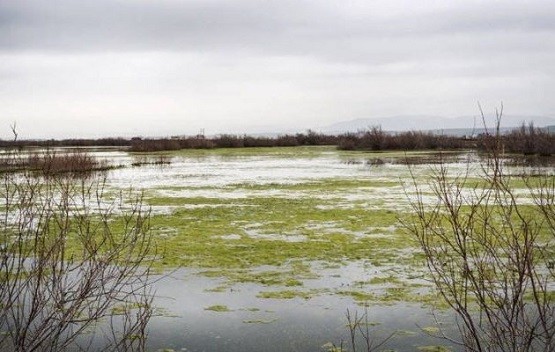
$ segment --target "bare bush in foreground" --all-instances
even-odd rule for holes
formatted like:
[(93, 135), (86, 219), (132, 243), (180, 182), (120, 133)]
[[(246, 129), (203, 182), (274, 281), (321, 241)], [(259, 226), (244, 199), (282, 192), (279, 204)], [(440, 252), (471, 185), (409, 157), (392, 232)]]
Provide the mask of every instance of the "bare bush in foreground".
[[(480, 180), (471, 179), (468, 172), (454, 177), (449, 175), (446, 165), (442, 164), (433, 169), (430, 187), (436, 201), (433, 205), (424, 201), (425, 192), (413, 176), (416, 197), (412, 199), (412, 207), (416, 216), (405, 225), (416, 238), (425, 256), (433, 284), (443, 299), (456, 314), (460, 338), (453, 338), (442, 332), (440, 336), (464, 347), (465, 351), (555, 351), (555, 304), (553, 298), (555, 278), (553, 267), (555, 231), (554, 201), (555, 197), (554, 178), (552, 173), (537, 179), (524, 176), (524, 181), (528, 186), (525, 197), (514, 188), (514, 182), (523, 179), (515, 179), (503, 168), (502, 141), (498, 133), (489, 140), (487, 158), (482, 163)], [(498, 123), (502, 116), (498, 112)]]
[(149, 259), (153, 250), (152, 240), (149, 230), (149, 212), (143, 209), (140, 197), (128, 206), (121, 200), (107, 201), (103, 179), (96, 177), (84, 179), (56, 176), (37, 177), (30, 173), (3, 173), (0, 186), (0, 284), (0, 349), (19, 351), (58, 351), (70, 348), (78, 350), (144, 350), (147, 324), (151, 315), (150, 268)]

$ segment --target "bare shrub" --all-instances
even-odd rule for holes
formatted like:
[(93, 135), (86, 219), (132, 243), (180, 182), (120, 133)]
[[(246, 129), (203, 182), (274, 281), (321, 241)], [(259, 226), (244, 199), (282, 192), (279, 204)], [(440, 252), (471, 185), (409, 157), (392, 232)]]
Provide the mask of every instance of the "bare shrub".
[(432, 282), (442, 298), (456, 314), (460, 336), (454, 338), (442, 332), (440, 336), (460, 345), (467, 351), (555, 351), (555, 306), (553, 300), (553, 286), (555, 279), (553, 267), (553, 246), (555, 238), (554, 187), (554, 174), (544, 176), (540, 181), (524, 176), (524, 182), (529, 185), (527, 197), (534, 199), (534, 205), (524, 204), (522, 197), (512, 186), (513, 177), (504, 169), (504, 161), (502, 153), (502, 139), (498, 132), (501, 112), (497, 112), (497, 132), (485, 140), (488, 153), (481, 166), (481, 175), (479, 183), (469, 180), (469, 172), (455, 176), (449, 175), (446, 165), (441, 164), (432, 169), (430, 189), (437, 201), (430, 205), (423, 200), (425, 192), (413, 176), (415, 195), (411, 201), (415, 217), (404, 224), (418, 241), (425, 256)]
[[(151, 259), (154, 250), (149, 229), (149, 211), (144, 209), (140, 197), (127, 205), (122, 198), (108, 202), (104, 189), (104, 178), (37, 177), (34, 173), (20, 173), (4, 173), (1, 180), (0, 259), (0, 349), (19, 351), (58, 351), (70, 348), (81, 350), (144, 350), (147, 324), (152, 313), (152, 295), (149, 290)], [(55, 164), (50, 167), (66, 167)]]
[(282, 146), (280, 147), (287, 146), (297, 146), (299, 145), (299, 141), (297, 140), (296, 136), (292, 135), (286, 135), (288, 134), (284, 135), (281, 135), (277, 137), (275, 142), (276, 146)]
[(426, 149), (430, 150), (443, 149), (459, 149), (471, 147), (467, 141), (455, 136), (440, 135), (429, 132), (416, 131), (412, 131), (397, 133), (390, 133), (383, 131), (380, 127), (373, 126), (369, 130), (353, 134), (354, 133), (345, 134), (339, 137), (338, 148), (344, 150), (370, 150), (374, 151), (389, 150), (422, 150)]
[(39, 154), (33, 154), (27, 157), (25, 161), (25, 167), (33, 170), (37, 170), (46, 175), (52, 175), (66, 173), (76, 175), (100, 170), (104, 170), (108, 168), (107, 163), (98, 161), (94, 156), (82, 151), (74, 151), (67, 153), (58, 153), (54, 151), (47, 150), (45, 153)]
[(527, 155), (537, 154), (543, 156), (547, 156), (555, 154), (555, 135), (544, 129), (535, 127), (532, 122), (528, 125), (522, 124), (519, 129), (514, 130), (502, 137), (507, 151), (514, 153), (520, 153)]
[(241, 136), (232, 135), (228, 134), (223, 134), (213, 139), (213, 141), (218, 148), (240, 148), (245, 147), (244, 140), (245, 139)]
[(134, 158), (134, 161), (130, 164), (135, 167), (146, 165), (156, 165), (160, 166), (165, 165), (170, 165), (172, 162), (172, 157), (167, 155), (161, 154), (154, 157), (148, 157), (144, 155), (140, 155), (140, 156)]
[(5, 172), (13, 172), (25, 170), (29, 170), (38, 172), (43, 175), (50, 175), (69, 174), (74, 176), (78, 175), (82, 175), (96, 171), (102, 171), (112, 168), (107, 162), (98, 160), (87, 152), (76, 150), (68, 152), (58, 152), (48, 149), (42, 152), (24, 153), (19, 151), (15, 151), (7, 148), (0, 158), (0, 171)]
[(178, 150), (182, 148), (181, 144), (179, 140), (169, 139), (147, 139), (135, 138), (131, 140), (130, 151), (135, 152), (150, 152), (168, 150)]
[(342, 340), (339, 346), (332, 344), (328, 350), (330, 352), (345, 352), (349, 351), (354, 352), (360, 351), (369, 352), (374, 352), (383, 347), (390, 340), (395, 336), (397, 332), (390, 333), (385, 337), (377, 337), (377, 332), (372, 328), (372, 324), (369, 320), (368, 308), (366, 306), (363, 314), (356, 311), (353, 313), (349, 310), (346, 311), (347, 326), (349, 333), (349, 340), (347, 344), (348, 348)]

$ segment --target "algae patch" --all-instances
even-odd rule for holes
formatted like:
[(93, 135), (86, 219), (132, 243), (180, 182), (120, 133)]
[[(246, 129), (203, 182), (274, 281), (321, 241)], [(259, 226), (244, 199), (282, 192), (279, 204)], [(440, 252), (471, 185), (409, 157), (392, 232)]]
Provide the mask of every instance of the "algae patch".
[(218, 312), (229, 312), (233, 311), (231, 310), (225, 305), (214, 305), (206, 307), (205, 306), (204, 310)]
[(258, 298), (271, 299), (288, 299), (301, 298), (307, 300), (311, 298), (319, 292), (314, 290), (310, 291), (290, 290), (283, 290), (281, 291), (264, 291), (260, 292), (257, 296)]

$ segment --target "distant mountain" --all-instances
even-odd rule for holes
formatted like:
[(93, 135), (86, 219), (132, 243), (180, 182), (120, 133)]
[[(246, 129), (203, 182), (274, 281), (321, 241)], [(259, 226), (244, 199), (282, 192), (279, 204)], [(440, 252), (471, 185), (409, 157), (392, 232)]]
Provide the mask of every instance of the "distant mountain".
[[(454, 118), (448, 118), (439, 116), (421, 115), (402, 115), (398, 116), (375, 118), (359, 119), (340, 122), (321, 128), (320, 131), (326, 133), (336, 133), (355, 132), (368, 129), (374, 126), (379, 126), (386, 131), (400, 131), (419, 130), (424, 131), (459, 130), (470, 131), (474, 128), (477, 130), (483, 130), (483, 123), (481, 117), (477, 116), (462, 116)], [(518, 115), (503, 115), (501, 122), (502, 129), (519, 127), (523, 122), (527, 124), (533, 122), (536, 127), (544, 127), (550, 125), (555, 125), (555, 118), (544, 116)], [(495, 128), (495, 117), (491, 116), (486, 116), (486, 122), (488, 129)]]

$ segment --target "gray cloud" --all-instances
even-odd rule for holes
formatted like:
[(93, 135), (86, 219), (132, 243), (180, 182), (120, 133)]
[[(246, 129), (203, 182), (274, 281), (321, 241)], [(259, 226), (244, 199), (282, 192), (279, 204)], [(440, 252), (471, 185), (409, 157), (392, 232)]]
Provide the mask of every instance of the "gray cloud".
[[(475, 111), (476, 99), (493, 105), (504, 99), (507, 108), (527, 113), (553, 114), (555, 106), (549, 97), (554, 93), (555, 51), (555, 4), (550, 1), (384, 1), (263, 1), (193, 0), (189, 1), (111, 0), (21, 0), (0, 2), (0, 114), (35, 127), (34, 121), (70, 120), (81, 117), (85, 121), (102, 119), (104, 126), (91, 122), (91, 128), (120, 128), (136, 116), (162, 121), (184, 131), (200, 121), (220, 127), (249, 126), (260, 122), (262, 115), (267, 126), (310, 127), (335, 120), (403, 113), (466, 114)], [(149, 131), (153, 124), (145, 122), (137, 131)], [(45, 122), (43, 132), (47, 133), (51, 123)]]
[[(555, 4), (549, 1), (521, 2), (517, 1), (461, 2), (452, 6), (420, 7), (413, 2), (367, 2), (368, 6), (350, 6), (337, 1), (336, 6), (320, 1), (130, 1), (87, 0), (81, 1), (64, 0), (6, 1), (0, 3), (0, 48), (4, 50), (61, 50), (93, 51), (208, 50), (257, 51), (263, 53), (309, 54), (338, 56), (352, 51), (364, 53), (358, 45), (371, 44), (377, 52), (382, 47), (397, 46), (419, 50), (402, 41), (428, 41), (448, 37), (456, 42), (460, 36), (472, 36), (473, 40), (480, 42), (483, 34), (502, 37), (522, 33), (528, 36), (555, 32)], [(388, 14), (380, 5), (396, 8), (395, 14)], [(401, 43), (387, 43), (391, 40), (401, 40)]]

